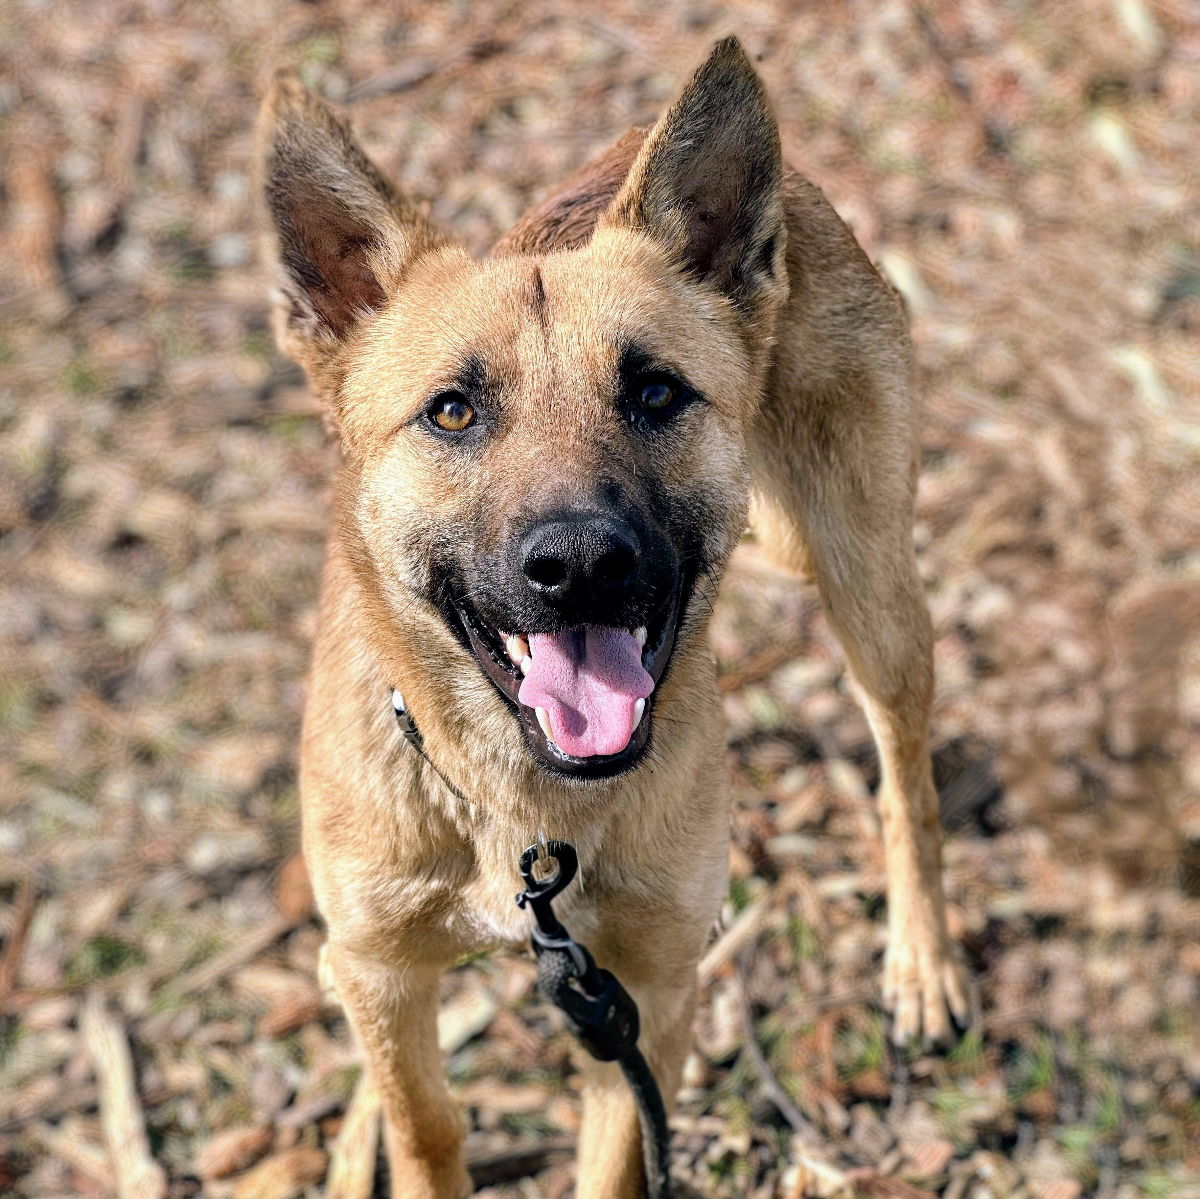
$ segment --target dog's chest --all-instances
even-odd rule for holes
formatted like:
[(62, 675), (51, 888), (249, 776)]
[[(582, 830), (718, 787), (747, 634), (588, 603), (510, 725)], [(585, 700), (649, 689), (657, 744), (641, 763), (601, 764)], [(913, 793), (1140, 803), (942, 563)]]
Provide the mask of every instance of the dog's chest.
[[(481, 871), (471, 883), (463, 888), (459, 915), (461, 935), (471, 940), (473, 950), (497, 948), (519, 948), (528, 944), (531, 928), (531, 916), (528, 910), (517, 907), (516, 896), (521, 887), (521, 880), (516, 871)], [(598, 926), (596, 907), (588, 895), (581, 891), (571, 896), (562, 896), (555, 909), (575, 935), (585, 937)]]

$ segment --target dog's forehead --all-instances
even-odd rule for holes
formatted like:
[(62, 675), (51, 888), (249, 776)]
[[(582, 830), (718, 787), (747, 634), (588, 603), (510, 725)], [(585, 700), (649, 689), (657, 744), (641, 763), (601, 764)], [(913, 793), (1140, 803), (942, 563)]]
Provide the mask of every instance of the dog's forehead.
[(348, 406), (376, 427), (395, 427), (407, 420), (437, 391), (454, 387), (467, 366), (496, 383), (503, 405), (572, 403), (597, 415), (610, 405), (623, 350), (634, 346), (662, 365), (679, 371), (721, 411), (734, 418), (741, 410), (748, 359), (724, 301), (685, 278), (646, 237), (602, 229), (583, 247), (540, 255), (506, 255), (476, 261), (456, 247), (430, 255), (415, 266), (380, 317), (367, 329), (342, 390)]
[(471, 314), (459, 327), (468, 327), (479, 354), (493, 370), (536, 383), (552, 373), (563, 382), (609, 382), (624, 349), (634, 344), (651, 357), (686, 371), (696, 383), (720, 391), (722, 381), (742, 365), (742, 343), (729, 326), (728, 308), (721, 299), (690, 283), (648, 239), (629, 234), (602, 231), (583, 247), (544, 255), (512, 256), (483, 261), (466, 284), (471, 296), (465, 307)]

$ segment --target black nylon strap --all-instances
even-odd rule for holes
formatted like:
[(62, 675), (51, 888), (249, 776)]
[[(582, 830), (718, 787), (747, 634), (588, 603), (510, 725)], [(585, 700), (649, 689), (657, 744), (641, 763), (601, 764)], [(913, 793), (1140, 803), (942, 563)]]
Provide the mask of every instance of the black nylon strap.
[(410, 746), (417, 752), (442, 783), (460, 802), (470, 803), (461, 792), (439, 769), (425, 750), (423, 738), (399, 691), (394, 688), (391, 693), (392, 709), (401, 733)]
[(671, 1199), (669, 1131), (665, 1108), (654, 1076), (637, 1044), (641, 1025), (636, 1002), (611, 972), (598, 968), (589, 951), (572, 938), (553, 913), (551, 902), (572, 881), (578, 866), (577, 852), (569, 842), (549, 841), (544, 852), (558, 863), (555, 872), (543, 880), (536, 879), (532, 869), (538, 858), (538, 846), (530, 846), (523, 854), (519, 865), (527, 888), (517, 896), (518, 905), (531, 908), (535, 923), (531, 938), (538, 964), (538, 988), (544, 999), (561, 1009), (574, 1035), (592, 1056), (602, 1061), (617, 1061), (634, 1097), (640, 1124), (647, 1199)]

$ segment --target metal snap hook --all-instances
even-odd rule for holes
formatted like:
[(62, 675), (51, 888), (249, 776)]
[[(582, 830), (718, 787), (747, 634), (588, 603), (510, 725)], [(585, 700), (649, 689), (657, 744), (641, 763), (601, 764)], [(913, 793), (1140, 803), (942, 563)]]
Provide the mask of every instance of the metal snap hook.
[(533, 870), (542, 855), (540, 846), (536, 844), (529, 846), (523, 853), (520, 860), (520, 870), (526, 889), (516, 900), (521, 907), (550, 902), (572, 882), (578, 870), (578, 855), (573, 845), (568, 842), (550, 839), (545, 845), (545, 856), (554, 859), (556, 867), (549, 875), (541, 879), (535, 877)]

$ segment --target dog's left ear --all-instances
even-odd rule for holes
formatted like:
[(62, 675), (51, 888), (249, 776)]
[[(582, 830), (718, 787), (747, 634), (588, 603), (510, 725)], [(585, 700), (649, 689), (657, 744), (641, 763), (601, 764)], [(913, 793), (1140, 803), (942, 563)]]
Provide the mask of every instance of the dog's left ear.
[(669, 110), (651, 130), (627, 178), (601, 222), (601, 227), (629, 227), (657, 239), (690, 275), (707, 280), (727, 296), (745, 318), (753, 319), (786, 296), (785, 231), (781, 191), (782, 165), (778, 128), (759, 77), (736, 36), (721, 40)]

